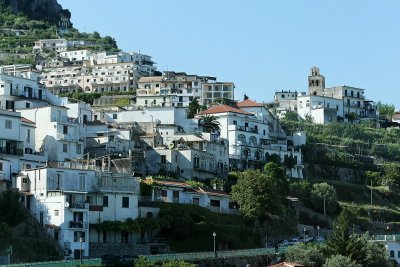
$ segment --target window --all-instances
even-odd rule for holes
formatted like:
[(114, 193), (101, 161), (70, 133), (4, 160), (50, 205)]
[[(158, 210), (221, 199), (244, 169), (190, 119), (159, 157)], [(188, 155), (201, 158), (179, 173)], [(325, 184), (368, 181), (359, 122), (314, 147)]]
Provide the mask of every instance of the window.
[(210, 202), (210, 206), (215, 207), (220, 207), (220, 200), (215, 200), (211, 199)]
[(393, 258), (394, 258), (394, 250), (391, 250), (390, 252), (390, 256), (388, 257)]
[(68, 134), (68, 127), (69, 126), (65, 125), (63, 127), (63, 134)]
[(129, 239), (129, 232), (126, 231), (122, 231), (121, 234), (121, 243), (128, 243)]
[(81, 174), (79, 176), (79, 190), (85, 190), (85, 175)]
[(129, 197), (122, 197), (122, 207), (125, 208), (129, 208)]
[(68, 144), (64, 143), (63, 146), (63, 152), (66, 153), (68, 152)]
[(179, 199), (179, 191), (173, 191), (173, 198), (178, 199)]
[(31, 130), (29, 129), (27, 129), (27, 133), (26, 142), (29, 143), (30, 143), (30, 138)]
[(161, 155), (161, 163), (166, 163), (166, 155)]
[(54, 210), (54, 216), (59, 216), (59, 210)]
[(119, 117), (117, 115), (119, 114), (113, 114), (112, 118), (113, 116), (113, 119), (117, 119)]
[(195, 205), (199, 205), (199, 198), (193, 198), (193, 204)]
[(5, 120), (5, 128), (8, 129), (12, 129), (12, 121), (10, 120)]
[(77, 144), (76, 147), (76, 152), (77, 154), (81, 154), (82, 152), (82, 145), (81, 144)]
[(0, 171), (3, 171), (3, 162), (0, 162)]
[(74, 231), (74, 242), (80, 242), (80, 238), (82, 238), (82, 242), (85, 242), (85, 232), (76, 231), (75, 233)]
[(108, 207), (108, 196), (103, 196), (103, 207)]

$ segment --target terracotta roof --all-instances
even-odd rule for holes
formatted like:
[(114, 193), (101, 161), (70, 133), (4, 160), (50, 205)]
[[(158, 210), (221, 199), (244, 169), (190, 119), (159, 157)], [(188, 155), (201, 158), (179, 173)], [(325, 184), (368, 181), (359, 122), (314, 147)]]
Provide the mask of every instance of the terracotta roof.
[(245, 100), (241, 102), (237, 103), (237, 107), (263, 107), (263, 104), (255, 102), (255, 101), (248, 99), (246, 100)]
[(23, 117), (21, 119), (22, 122), (31, 124), (35, 124), (36, 123), (32, 121)]
[(252, 113), (247, 112), (243, 110), (226, 105), (219, 105), (206, 110), (198, 114), (203, 115), (211, 114), (224, 113), (229, 112), (242, 114), (247, 115), (252, 115)]

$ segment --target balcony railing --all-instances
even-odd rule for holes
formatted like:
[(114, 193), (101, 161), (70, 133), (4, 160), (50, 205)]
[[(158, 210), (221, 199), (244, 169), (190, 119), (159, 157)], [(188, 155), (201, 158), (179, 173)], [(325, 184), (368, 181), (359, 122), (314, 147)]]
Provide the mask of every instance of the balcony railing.
[(89, 208), (89, 204), (84, 202), (71, 202), (73, 203), (69, 203), (69, 208), (72, 209), (87, 209)]
[(88, 224), (87, 222), (77, 221), (70, 221), (69, 224), (69, 228), (85, 229), (88, 229)]
[(57, 133), (57, 140), (74, 141), (78, 141), (78, 138), (76, 134), (71, 134)]
[(0, 147), (0, 154), (6, 154), (10, 155), (23, 156), (23, 149), (10, 148), (4, 147)]

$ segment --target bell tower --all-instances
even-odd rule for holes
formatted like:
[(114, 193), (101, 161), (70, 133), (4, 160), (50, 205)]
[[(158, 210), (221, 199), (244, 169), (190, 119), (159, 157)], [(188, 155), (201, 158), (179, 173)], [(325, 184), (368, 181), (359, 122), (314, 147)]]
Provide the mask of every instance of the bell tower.
[(314, 66), (310, 70), (310, 74), (308, 77), (308, 94), (311, 95), (323, 95), (323, 94), (325, 87), (325, 77), (321, 75), (320, 76), (320, 72), (319, 68)]

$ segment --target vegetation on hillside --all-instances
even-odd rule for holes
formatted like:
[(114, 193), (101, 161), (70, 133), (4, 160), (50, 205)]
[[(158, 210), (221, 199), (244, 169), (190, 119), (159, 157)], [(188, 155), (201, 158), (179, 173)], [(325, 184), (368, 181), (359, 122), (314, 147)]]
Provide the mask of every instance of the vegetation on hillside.
[(361, 235), (354, 233), (354, 228), (352, 228), (352, 216), (345, 211), (342, 211), (335, 221), (333, 233), (325, 244), (299, 244), (288, 248), (286, 255), (286, 260), (294, 262), (298, 262), (307, 266), (321, 267), (322, 266), (328, 267), (333, 266), (355, 266), (378, 267), (386, 267), (395, 266), (389, 261), (387, 253), (383, 243), (374, 242), (370, 242), (368, 233)]
[(90, 42), (92, 45), (85, 47), (96, 51), (100, 50), (111, 51), (119, 51), (115, 39), (109, 36), (101, 37), (98, 32), (90, 33), (82, 33), (71, 27), (68, 33), (65, 33), (60, 36), (57, 24), (50, 20), (46, 19), (46, 16), (42, 17), (38, 17), (35, 19), (31, 19), (29, 15), (22, 12), (15, 14), (12, 11), (8, 6), (0, 2), (0, 65), (16, 64), (19, 63), (34, 64), (35, 58), (33, 51), (34, 42), (41, 39), (53, 39), (61, 37), (70, 40), (82, 40)]

